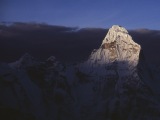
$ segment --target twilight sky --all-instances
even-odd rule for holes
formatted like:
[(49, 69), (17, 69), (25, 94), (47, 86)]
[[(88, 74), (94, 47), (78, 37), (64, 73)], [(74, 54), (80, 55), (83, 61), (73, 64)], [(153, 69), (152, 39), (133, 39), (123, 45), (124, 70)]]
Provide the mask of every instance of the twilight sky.
[(72, 27), (99, 27), (106, 28), (110, 27), (114, 24), (117, 24), (125, 27), (128, 29), (135, 29), (142, 28), (155, 29), (159, 29), (160, 31), (160, 0), (0, 0), (0, 22), (4, 21), (7, 22), (32, 22), (45, 23), (55, 25), (60, 25)]

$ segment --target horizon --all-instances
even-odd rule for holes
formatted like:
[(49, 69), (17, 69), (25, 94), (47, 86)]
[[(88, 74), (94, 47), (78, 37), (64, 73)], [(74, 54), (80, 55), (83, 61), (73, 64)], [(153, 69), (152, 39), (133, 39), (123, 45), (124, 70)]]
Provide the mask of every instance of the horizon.
[(149, 1), (140, 0), (142, 1), (134, 0), (136, 1), (129, 1), (125, 0), (122, 2), (123, 1), (113, 0), (103, 0), (99, 1), (93, 0), (83, 0), (77, 1), (71, 0), (65, 1), (67, 0), (52, 0), (54, 1), (49, 0), (45, 1), (41, 0), (36, 0), (32, 1), (30, 0), (26, 0), (22, 1), (18, 0), (13, 1), (9, 0), (4, 0), (0, 1), (0, 16), (1, 14), (0, 22), (22, 22), (26, 23), (30, 22), (41, 23), (45, 23), (50, 25), (65, 26), (69, 27), (88, 28), (109, 28), (113, 25), (120, 25), (128, 29), (145, 29), (160, 30), (159, 21), (160, 21), (160, 17), (157, 12), (158, 11), (160, 10), (159, 5), (160, 1), (156, 0), (156, 1), (147, 0)]
[[(32, 21), (26, 22), (17, 21), (13, 22), (9, 21), (0, 21), (0, 25), (10, 26), (16, 24), (24, 24), (28, 25), (26, 24), (31, 25), (45, 25), (54, 27), (58, 26), (56, 27), (61, 27), (72, 28), (76, 30), (79, 29), (77, 30), (86, 29), (109, 29), (114, 25), (116, 25), (120, 26), (122, 25), (114, 24), (112, 25), (104, 28), (105, 27), (91, 27), (93, 26), (89, 27), (85, 27), (73, 26), (62, 25), (50, 24), (43, 22), (36, 22)], [(122, 26), (123, 27), (127, 29), (129, 31), (133, 31), (131, 30), (135, 31), (142, 32), (138, 30), (149, 30), (147, 31), (153, 30), (160, 31), (160, 29), (155, 29), (147, 28), (143, 27), (145, 28), (138, 27), (140, 28), (132, 28), (130, 29), (126, 27)]]

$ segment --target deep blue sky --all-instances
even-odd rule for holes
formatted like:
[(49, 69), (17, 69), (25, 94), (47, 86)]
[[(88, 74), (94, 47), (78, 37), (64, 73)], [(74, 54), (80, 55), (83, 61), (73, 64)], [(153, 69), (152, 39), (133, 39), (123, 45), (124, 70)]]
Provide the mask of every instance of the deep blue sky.
[(114, 24), (122, 25), (128, 29), (148, 28), (149, 29), (160, 29), (160, 0), (0, 0), (0, 22), (2, 21), (15, 22), (36, 22), (41, 23), (43, 22), (48, 24), (57, 25), (61, 25), (75, 27), (101, 27), (106, 28), (110, 27)]

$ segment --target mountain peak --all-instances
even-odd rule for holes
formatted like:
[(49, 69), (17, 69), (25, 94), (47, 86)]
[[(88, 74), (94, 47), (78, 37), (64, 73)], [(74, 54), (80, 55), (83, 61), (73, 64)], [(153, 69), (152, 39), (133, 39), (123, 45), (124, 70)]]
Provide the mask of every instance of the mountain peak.
[(35, 59), (28, 53), (26, 53), (19, 59), (24, 60), (30, 60)]
[[(88, 73), (97, 74), (106, 75), (107, 70), (107, 66), (115, 66), (115, 63), (118, 71), (122, 69), (126, 69), (124, 70), (127, 71), (130, 69), (136, 69), (139, 59), (139, 55), (141, 48), (141, 46), (133, 41), (131, 37), (126, 29), (122, 27), (117, 25), (113, 25), (109, 30), (107, 34), (103, 40), (101, 45), (99, 49), (93, 51), (90, 56), (88, 60), (81, 65), (82, 71), (86, 71)], [(128, 72), (123, 72), (126, 73)], [(87, 69), (86, 67), (87, 65)]]
[(29, 53), (25, 53), (20, 59), (14, 62), (9, 64), (10, 66), (14, 68), (19, 68), (17, 69), (22, 68), (27, 68), (25, 67), (30, 66), (36, 63), (36, 59), (35, 61), (34, 57), (32, 57)]
[(121, 32), (128, 33), (128, 32), (124, 27), (117, 25), (113, 25), (110, 29), (110, 30), (118, 32)]
[(113, 25), (109, 30), (102, 43), (102, 45), (106, 43), (111, 43), (116, 41), (117, 42), (122, 40), (123, 41), (129, 44), (132, 43), (130, 44), (134, 44), (134, 41), (133, 41), (131, 36), (129, 34), (127, 30), (123, 27), (117, 25)]
[(53, 56), (50, 56), (47, 60), (47, 61), (52, 62), (53, 62), (57, 59)]

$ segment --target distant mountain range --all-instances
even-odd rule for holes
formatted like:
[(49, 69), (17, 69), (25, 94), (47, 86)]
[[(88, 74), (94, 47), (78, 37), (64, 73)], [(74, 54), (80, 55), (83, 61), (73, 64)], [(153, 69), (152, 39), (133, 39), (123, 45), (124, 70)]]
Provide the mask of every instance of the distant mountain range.
[[(22, 23), (18, 22), (16, 23), (1, 23), (0, 26), (0, 61), (6, 61), (10, 62), (15, 60), (19, 58), (21, 56), (26, 53), (29, 53), (34, 56), (38, 59), (40, 60), (44, 60), (50, 56), (54, 55), (59, 60), (66, 63), (77, 62), (81, 61), (86, 60), (90, 53), (93, 49), (98, 48), (101, 43), (101, 41), (105, 35), (107, 33), (108, 29), (95, 28), (76, 28), (61, 26), (54, 26), (45, 24), (31, 23)], [(160, 43), (160, 31), (156, 30), (140, 29), (136, 30), (129, 30), (129, 34), (133, 37), (134, 40), (142, 46), (146, 59), (147, 57), (147, 62), (155, 64), (159, 64), (160, 58), (158, 54), (157, 56), (157, 51), (159, 51)]]
[[(55, 56), (51, 56), (47, 59), (42, 61), (36, 59), (28, 53), (25, 54), (14, 62), (0, 62), (0, 119), (7, 120), (159, 120), (160, 118), (160, 70), (158, 66), (155, 67), (150, 65), (146, 62), (145, 55), (143, 52), (143, 46), (135, 42), (129, 33), (144, 35), (145, 37), (153, 34), (151, 30), (138, 30), (138, 32), (132, 31), (128, 31), (124, 28), (114, 24), (108, 31), (107, 35), (103, 39), (99, 45), (101, 47), (93, 50), (88, 59), (84, 60), (85, 53), (81, 53), (89, 46), (96, 45), (95, 39), (101, 36), (103, 29), (95, 29), (65, 30), (63, 31), (61, 27), (55, 29), (61, 29), (60, 32), (53, 32), (55, 37), (57, 34), (57, 44), (61, 42), (60, 50), (62, 51), (63, 61), (69, 60), (65, 63), (59, 62)], [(19, 46), (17, 50), (19, 53), (24, 52), (23, 49), (30, 50), (26, 49), (31, 42), (33, 46), (46, 44), (50, 45), (53, 42), (44, 41), (44, 37), (41, 41), (34, 42), (40, 37), (36, 38), (34, 35), (40, 33), (36, 30), (31, 32), (29, 28), (29, 33), (25, 31), (22, 36), (24, 37), (24, 33), (33, 34), (32, 36), (27, 36), (23, 39), (24, 43), (18, 44), (20, 39), (14, 39), (16, 44), (10, 44), (12, 48), (12, 45), (16, 47)], [(3, 45), (9, 45), (9, 41), (12, 43), (11, 38), (13, 34), (6, 33), (6, 34), (1, 34), (7, 41), (2, 40)], [(74, 55), (73, 53), (68, 55), (68, 51), (65, 51), (68, 44), (74, 47), (70, 50), (76, 52), (78, 48), (83, 51)], [(29, 41), (29, 42), (26, 48), (22, 48), (23, 45), (27, 44), (27, 37), (35, 37), (35, 41)], [(45, 51), (40, 50), (35, 52), (34, 54), (38, 53), (40, 55), (45, 56)], [(7, 25), (2, 32), (4, 33), (6, 29), (11, 29), (12, 27), (7, 28)], [(66, 37), (60, 35), (66, 35), (67, 39), (61, 40)], [(45, 34), (50, 36), (50, 31)], [(75, 38), (76, 42), (71, 40), (71, 39)], [(80, 39), (76, 39), (78, 34)], [(72, 60), (72, 58), (77, 56), (78, 57)], [(18, 28), (18, 37), (20, 32)], [(87, 42), (87, 46), (83, 44)], [(52, 46), (56, 46), (55, 42)], [(69, 55), (73, 55), (71, 59)], [(44, 28), (48, 26), (45, 24)], [(79, 47), (77, 44), (81, 43)], [(55, 28), (53, 25), (51, 28)], [(80, 41), (82, 40), (88, 40), (86, 41)], [(21, 47), (22, 51), (19, 51)]]

